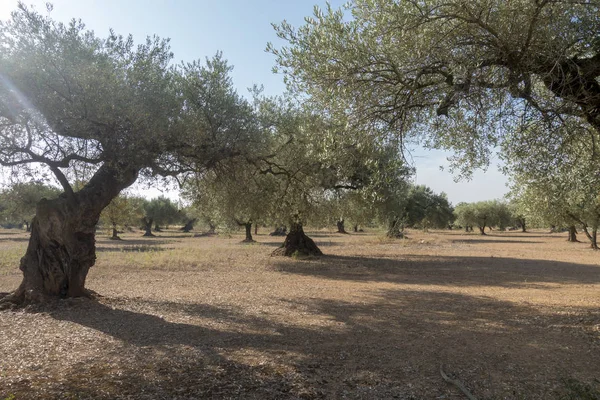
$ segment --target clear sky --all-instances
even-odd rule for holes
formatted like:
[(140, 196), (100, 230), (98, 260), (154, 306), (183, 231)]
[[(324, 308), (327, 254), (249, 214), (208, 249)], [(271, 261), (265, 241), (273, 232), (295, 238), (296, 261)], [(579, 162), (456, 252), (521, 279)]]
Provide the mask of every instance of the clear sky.
[[(235, 67), (232, 76), (241, 95), (254, 84), (263, 84), (267, 95), (281, 94), (285, 89), (282, 76), (273, 74), (274, 57), (265, 51), (267, 42), (280, 43), (271, 25), (286, 20), (294, 26), (302, 25), (304, 17), (312, 14), (314, 5), (325, 6), (325, 0), (53, 0), (54, 9), (50, 14), (53, 19), (66, 22), (73, 18), (79, 18), (100, 37), (106, 36), (111, 28), (117, 33), (125, 35), (132, 34), (136, 42), (143, 41), (148, 34), (171, 38), (171, 45), (177, 61), (190, 61), (212, 56), (218, 51), (223, 51), (224, 57)], [(453, 204), (463, 201), (470, 202), (504, 197), (506, 178), (499, 173), (495, 165), (491, 166), (487, 173), (477, 172), (471, 182), (455, 183), (447, 168), (440, 172), (439, 166), (448, 166), (445, 152), (416, 149), (413, 156), (417, 169), (416, 183), (428, 185), (437, 192), (445, 191)], [(16, 8), (17, 0), (0, 0), (0, 19), (8, 18), (11, 10)], [(37, 10), (45, 13), (47, 0), (24, 0), (25, 4), (34, 6)], [(341, 6), (345, 0), (330, 0), (333, 7)]]

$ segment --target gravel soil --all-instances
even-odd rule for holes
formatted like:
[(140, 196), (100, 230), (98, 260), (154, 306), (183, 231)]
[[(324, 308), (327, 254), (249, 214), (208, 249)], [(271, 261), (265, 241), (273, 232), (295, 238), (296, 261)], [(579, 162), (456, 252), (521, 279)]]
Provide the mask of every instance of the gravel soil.
[[(88, 277), (87, 286), (102, 296), (95, 300), (69, 299), (31, 309), (0, 312), (0, 400), (33, 399), (463, 399), (466, 395), (439, 375), (441, 367), (450, 378), (460, 381), (477, 399), (600, 399), (600, 254), (584, 243), (566, 243), (566, 234), (493, 232), (485, 236), (454, 231), (408, 232), (408, 239), (388, 240), (377, 232), (344, 235), (323, 231), (307, 232), (326, 255), (301, 259), (273, 257), (269, 254), (284, 240), (259, 233), (254, 244), (241, 244), (242, 237), (197, 237), (167, 230), (154, 238), (142, 238), (140, 232), (123, 234), (124, 241), (114, 242), (98, 234), (98, 258)], [(0, 293), (17, 288), (21, 278), (17, 265), (28, 241), (27, 234), (0, 230)]]

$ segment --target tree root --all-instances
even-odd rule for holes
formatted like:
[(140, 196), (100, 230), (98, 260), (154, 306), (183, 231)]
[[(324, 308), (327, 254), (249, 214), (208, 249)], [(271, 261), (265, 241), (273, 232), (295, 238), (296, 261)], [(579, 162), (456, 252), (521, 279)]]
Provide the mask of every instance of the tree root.
[(443, 371), (442, 366), (441, 364), (440, 367), (440, 373), (444, 381), (453, 385), (462, 391), (466, 396), (469, 400), (477, 400), (477, 398), (467, 389), (465, 387), (460, 381), (456, 379), (452, 379)]
[(1, 293), (0, 294), (0, 311), (14, 308), (15, 305), (12, 298), (13, 293), (3, 292)]
[[(24, 290), (20, 288), (13, 292), (7, 293), (0, 293), (0, 311), (24, 309), (28, 311), (34, 312), (47, 309), (47, 307), (53, 308), (61, 298), (45, 295), (39, 292), (31, 290)], [(96, 301), (103, 296), (92, 290), (88, 289), (84, 289), (83, 295), (78, 297), (69, 297), (65, 299), (72, 299), (76, 298)]]

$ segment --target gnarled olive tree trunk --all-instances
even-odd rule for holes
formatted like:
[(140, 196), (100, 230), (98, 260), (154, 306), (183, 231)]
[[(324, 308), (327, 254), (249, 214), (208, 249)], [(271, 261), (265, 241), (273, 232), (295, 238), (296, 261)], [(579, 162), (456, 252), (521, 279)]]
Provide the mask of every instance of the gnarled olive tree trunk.
[(349, 233), (345, 230), (345, 220), (343, 219), (341, 219), (337, 221), (337, 225), (338, 233), (347, 234)]
[(272, 255), (281, 255), (290, 257), (294, 255), (306, 255), (304, 256), (313, 255), (318, 256), (323, 254), (313, 240), (304, 233), (302, 223), (296, 222), (291, 224), (290, 229), (282, 246), (274, 251), (273, 251)]
[(579, 240), (577, 238), (577, 230), (575, 226), (574, 225), (570, 225), (568, 231), (568, 242), (579, 242)]
[(152, 227), (154, 220), (151, 218), (144, 217), (142, 220), (144, 227), (145, 232), (143, 236), (146, 237), (152, 237), (156, 236), (152, 233)]
[(247, 222), (242, 224), (245, 228), (245, 239), (242, 241), (245, 242), (254, 242), (252, 235), (252, 222)]
[(137, 177), (137, 169), (123, 169), (105, 164), (96, 173), (86, 186), (78, 192), (69, 191), (54, 200), (43, 199), (38, 203), (36, 214), (31, 224), (32, 232), (28, 247), (20, 263), (20, 268), (23, 273), (23, 281), (16, 291), (3, 299), (1, 303), (19, 305), (46, 301), (50, 298), (88, 296), (88, 292), (85, 288), (85, 282), (89, 270), (94, 264), (96, 259), (95, 246), (95, 230), (101, 212), (121, 190), (131, 185)]
[(112, 236), (109, 238), (112, 240), (123, 240), (118, 236), (118, 232), (116, 224), (113, 224), (112, 231)]
[(398, 218), (393, 218), (395, 219), (391, 219), (388, 223), (388, 229), (386, 235), (389, 238), (403, 238), (405, 237), (404, 232), (404, 225), (402, 221)]
[(185, 233), (189, 233), (193, 228), (195, 223), (197, 222), (197, 218), (195, 218), (190, 220), (179, 230), (181, 230)]

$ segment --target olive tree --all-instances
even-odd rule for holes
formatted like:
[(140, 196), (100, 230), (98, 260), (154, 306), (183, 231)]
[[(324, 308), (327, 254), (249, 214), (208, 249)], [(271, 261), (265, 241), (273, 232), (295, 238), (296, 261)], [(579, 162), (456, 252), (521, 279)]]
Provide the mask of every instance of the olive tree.
[(513, 177), (513, 188), (510, 195), (524, 214), (533, 220), (542, 222), (553, 227), (568, 227), (568, 241), (577, 242), (577, 227), (581, 228), (593, 249), (598, 249), (597, 232), (600, 225), (600, 181), (597, 175), (587, 173), (588, 163), (583, 159), (573, 159), (573, 163), (568, 162), (568, 159), (561, 158), (553, 172), (553, 174), (541, 177), (530, 169), (520, 171)]
[[(537, 125), (536, 135), (546, 139), (548, 148), (553, 148), (555, 134), (569, 135), (569, 131), (556, 129), (573, 120), (596, 132), (600, 131), (600, 4), (596, 1), (548, 0), (487, 0), (483, 1), (455, 0), (402, 1), (396, 0), (353, 0), (341, 9), (318, 9), (297, 29), (286, 23), (275, 26), (278, 36), (288, 43), (279, 49), (270, 44), (269, 49), (277, 58), (277, 70), (284, 73), (290, 88), (306, 94), (329, 112), (346, 114), (353, 124), (370, 126), (380, 132), (400, 135), (404, 141), (417, 140), (429, 146), (455, 149), (453, 166), (467, 175), (473, 168), (487, 165), (492, 149), (511, 145), (513, 139), (522, 136), (525, 129)], [(598, 173), (600, 162), (588, 166), (590, 173)]]
[(120, 194), (111, 201), (108, 206), (103, 209), (100, 216), (100, 221), (105, 224), (111, 227), (112, 231), (111, 240), (122, 240), (118, 235), (118, 228), (123, 227), (130, 226), (138, 223), (143, 216), (144, 212), (143, 207), (143, 199)]
[[(67, 24), (59, 23), (20, 4), (9, 20), (0, 22), (0, 164), (23, 175), (28, 169), (46, 168), (61, 185), (63, 193), (55, 199), (41, 200), (37, 205), (30, 242), (20, 265), (24, 280), (16, 291), (1, 300), (4, 305), (42, 302), (52, 297), (89, 296), (85, 283), (89, 268), (95, 264), (95, 228), (102, 210), (122, 191), (142, 176), (173, 176), (190, 171), (209, 169), (218, 161), (240, 152), (245, 138), (243, 117), (237, 117), (238, 99), (231, 95), (223, 80), (204, 81), (204, 75), (227, 75), (227, 65), (220, 55), (204, 64), (199, 62), (178, 66), (171, 65), (172, 55), (167, 41), (153, 36), (135, 47), (131, 37), (122, 37), (111, 32), (106, 38), (99, 38), (76, 19)], [(89, 165), (93, 172), (81, 189), (75, 191), (65, 174), (77, 165)], [(212, 116), (222, 113), (227, 115), (226, 123), (211, 126)]]
[(155, 231), (160, 232), (161, 230), (160, 226), (167, 226), (177, 222), (181, 219), (181, 215), (176, 204), (168, 198), (164, 196), (160, 196), (149, 200), (145, 200), (143, 203), (143, 213), (142, 220), (145, 232), (144, 236), (154, 236), (151, 231), (153, 226)]
[(193, 204), (194, 208), (200, 209), (214, 222), (228, 226), (245, 227), (245, 237), (244, 242), (253, 242), (252, 231), (252, 225), (268, 218), (269, 212), (275, 199), (276, 182), (272, 175), (262, 173), (252, 165), (242, 159), (232, 159), (227, 162), (221, 163), (215, 170), (196, 175), (186, 183), (183, 194), (184, 198)]
[(486, 235), (485, 228), (490, 228), (497, 227), (503, 231), (510, 223), (512, 218), (507, 204), (496, 200), (483, 201), (472, 203), (459, 203), (454, 210), (456, 218), (456, 222), (460, 225), (464, 226), (466, 231), (473, 230), (473, 226), (477, 226), (481, 235)]
[(276, 250), (275, 254), (291, 255), (295, 253), (312, 254), (321, 254), (320, 250), (304, 232), (303, 225), (323, 212), (323, 205), (338, 197), (354, 191), (375, 192), (374, 188), (381, 186), (383, 181), (390, 178), (391, 173), (385, 174), (398, 163), (403, 165), (398, 156), (398, 150), (389, 151), (393, 144), (383, 142), (366, 130), (353, 128), (343, 116), (333, 116), (324, 114), (310, 103), (299, 104), (292, 98), (260, 98), (257, 102), (257, 111), (266, 149), (259, 161), (249, 160), (260, 174), (267, 174), (273, 177), (273, 198), (268, 219), (275, 221), (284, 221), (291, 227), (281, 249)]
[(6, 219), (16, 225), (25, 225), (28, 233), (31, 229), (31, 221), (35, 215), (37, 203), (42, 199), (51, 199), (57, 197), (61, 192), (55, 187), (47, 185), (42, 182), (32, 181), (33, 182), (16, 183), (0, 193), (6, 208), (0, 212)]
[(407, 199), (406, 208), (406, 222), (408, 226), (418, 227), (423, 229), (434, 228), (438, 229), (447, 228), (452, 224), (454, 218), (453, 209), (445, 193), (438, 194), (434, 193), (432, 189), (424, 185), (415, 185), (410, 188)]

